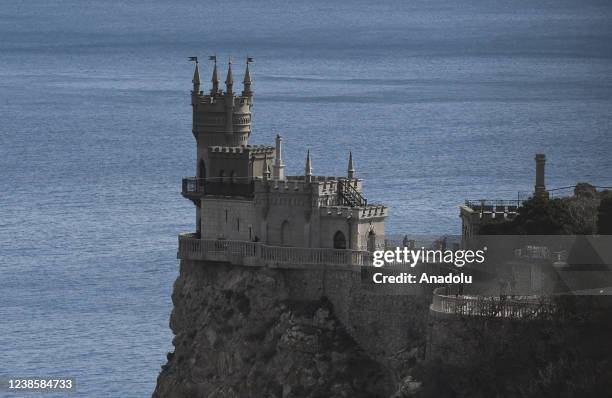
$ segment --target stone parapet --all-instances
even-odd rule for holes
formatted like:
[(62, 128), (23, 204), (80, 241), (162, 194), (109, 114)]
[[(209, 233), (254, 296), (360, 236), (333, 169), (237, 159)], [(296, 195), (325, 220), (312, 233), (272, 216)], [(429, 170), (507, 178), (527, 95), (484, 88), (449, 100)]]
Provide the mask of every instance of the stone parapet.
[(179, 259), (188, 260), (227, 262), (234, 265), (253, 266), (262, 266), (284, 268), (309, 268), (313, 266), (352, 266), (357, 267), (371, 265), (372, 261), (371, 253), (367, 251), (347, 250), (324, 248), (310, 248), (271, 246), (258, 242), (223, 240), (211, 240), (199, 239), (193, 234), (179, 234), (179, 247), (177, 255)]

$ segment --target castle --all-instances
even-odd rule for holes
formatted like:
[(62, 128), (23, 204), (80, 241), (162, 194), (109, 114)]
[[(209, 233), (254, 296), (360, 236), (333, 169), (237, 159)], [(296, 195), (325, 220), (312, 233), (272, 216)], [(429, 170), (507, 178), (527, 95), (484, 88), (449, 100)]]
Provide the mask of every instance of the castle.
[(179, 255), (181, 259), (204, 260), (221, 260), (244, 265), (275, 265), (281, 263), (351, 264), (360, 265), (368, 261), (368, 253), (384, 245), (384, 223), (389, 209), (382, 205), (368, 203), (363, 194), (361, 179), (356, 178), (351, 153), (348, 158), (347, 176), (313, 176), (310, 152), (306, 151), (304, 175), (286, 176), (282, 153), (283, 141), (280, 135), (276, 136), (275, 145), (250, 145), (249, 141), (252, 131), (253, 83), (249, 69), (251, 59), (247, 58), (242, 93), (235, 93), (231, 60), (229, 61), (224, 91), (220, 89), (216, 57), (211, 57), (214, 61), (211, 91), (201, 91), (199, 64), (196, 59), (191, 96), (193, 132), (197, 146), (196, 177), (183, 178), (182, 195), (192, 201), (196, 208), (196, 233), (180, 235), (179, 240)]

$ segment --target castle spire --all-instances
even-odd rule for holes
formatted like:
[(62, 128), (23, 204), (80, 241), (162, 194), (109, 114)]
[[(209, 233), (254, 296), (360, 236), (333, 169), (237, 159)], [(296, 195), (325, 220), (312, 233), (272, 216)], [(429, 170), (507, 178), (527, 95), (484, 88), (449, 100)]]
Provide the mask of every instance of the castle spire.
[(215, 54), (214, 56), (210, 56), (210, 60), (214, 60), (214, 67), (211, 82), (212, 80), (212, 87), (211, 94), (213, 95), (218, 93), (219, 91), (219, 81), (217, 67), (217, 59)]
[(252, 63), (252, 59), (251, 57), (247, 57), (246, 65), (246, 69), (243, 82), (244, 86), (244, 88), (242, 94), (244, 96), (252, 96), (253, 93), (251, 87), (252, 83), (252, 79), (250, 74), (249, 65), (251, 61)]
[(227, 95), (233, 95), (233, 83), (232, 64), (231, 58), (230, 57), (227, 75), (225, 83), (226, 83), (226, 91)]
[(353, 179), (354, 177), (355, 170), (354, 169), (352, 154), (352, 151), (350, 151), (349, 154), (348, 167), (348, 171), (347, 175), (349, 179)]
[(192, 83), (193, 81), (193, 91), (195, 94), (199, 94), (200, 90), (200, 82), (199, 65), (197, 59), (197, 57), (192, 57), (195, 61), (195, 66), (193, 78)]
[(264, 156), (264, 160), (262, 169), (262, 173), (264, 180), (268, 180), (270, 177), (270, 170), (268, 162), (267, 153)]
[(311, 182), (312, 178), (312, 169), (311, 160), (310, 151), (308, 148), (307, 153), (305, 171), (305, 177), (307, 182)]
[(273, 168), (273, 176), (275, 180), (284, 180), (284, 165), (282, 159), (282, 140), (281, 136), (277, 133), (275, 144), (276, 142), (275, 161)]

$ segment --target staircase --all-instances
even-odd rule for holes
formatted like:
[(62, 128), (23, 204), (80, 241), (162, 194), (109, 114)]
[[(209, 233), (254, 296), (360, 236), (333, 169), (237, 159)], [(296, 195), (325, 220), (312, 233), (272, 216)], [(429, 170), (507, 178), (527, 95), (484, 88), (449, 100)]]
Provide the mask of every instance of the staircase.
[(338, 185), (338, 193), (344, 205), (347, 205), (353, 207), (362, 207), (367, 206), (367, 200), (363, 197), (361, 193), (356, 190), (349, 182), (351, 181), (339, 180)]

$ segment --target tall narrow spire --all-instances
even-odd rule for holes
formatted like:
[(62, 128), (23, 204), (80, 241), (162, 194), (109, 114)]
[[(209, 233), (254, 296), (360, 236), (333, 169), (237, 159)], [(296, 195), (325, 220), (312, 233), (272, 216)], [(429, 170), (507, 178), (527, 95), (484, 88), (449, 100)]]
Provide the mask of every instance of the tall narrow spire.
[(276, 145), (275, 158), (275, 162), (273, 168), (273, 175), (274, 179), (279, 180), (284, 180), (284, 166), (282, 158), (282, 140), (281, 135), (277, 134), (275, 143)]
[(311, 161), (310, 150), (308, 149), (307, 153), (305, 171), (305, 177), (307, 182), (311, 182), (312, 178), (312, 166)]
[(211, 94), (217, 94), (219, 91), (219, 81), (217, 67), (217, 63), (216, 56), (217, 55), (209, 57), (214, 61), (214, 67), (211, 82), (212, 80), (212, 87)]
[(244, 96), (252, 96), (253, 92), (251, 87), (252, 83), (252, 79), (250, 73), (249, 65), (253, 58), (247, 57), (246, 66), (246, 68), (243, 82), (244, 88), (242, 94)]
[(264, 180), (268, 180), (270, 177), (270, 170), (268, 162), (267, 153), (264, 156), (264, 161), (262, 167), (262, 173)]
[(199, 65), (196, 57), (195, 64), (195, 66), (193, 78), (192, 83), (193, 81), (193, 91), (195, 94), (199, 94), (200, 90), (200, 82)]
[(226, 92), (229, 96), (233, 94), (233, 81), (232, 66), (232, 62), (230, 58), (229, 62), (227, 75), (225, 83), (226, 83)]
[(353, 179), (354, 177), (355, 170), (354, 169), (352, 154), (352, 151), (350, 151), (349, 154), (348, 167), (348, 171), (347, 175), (349, 179)]

